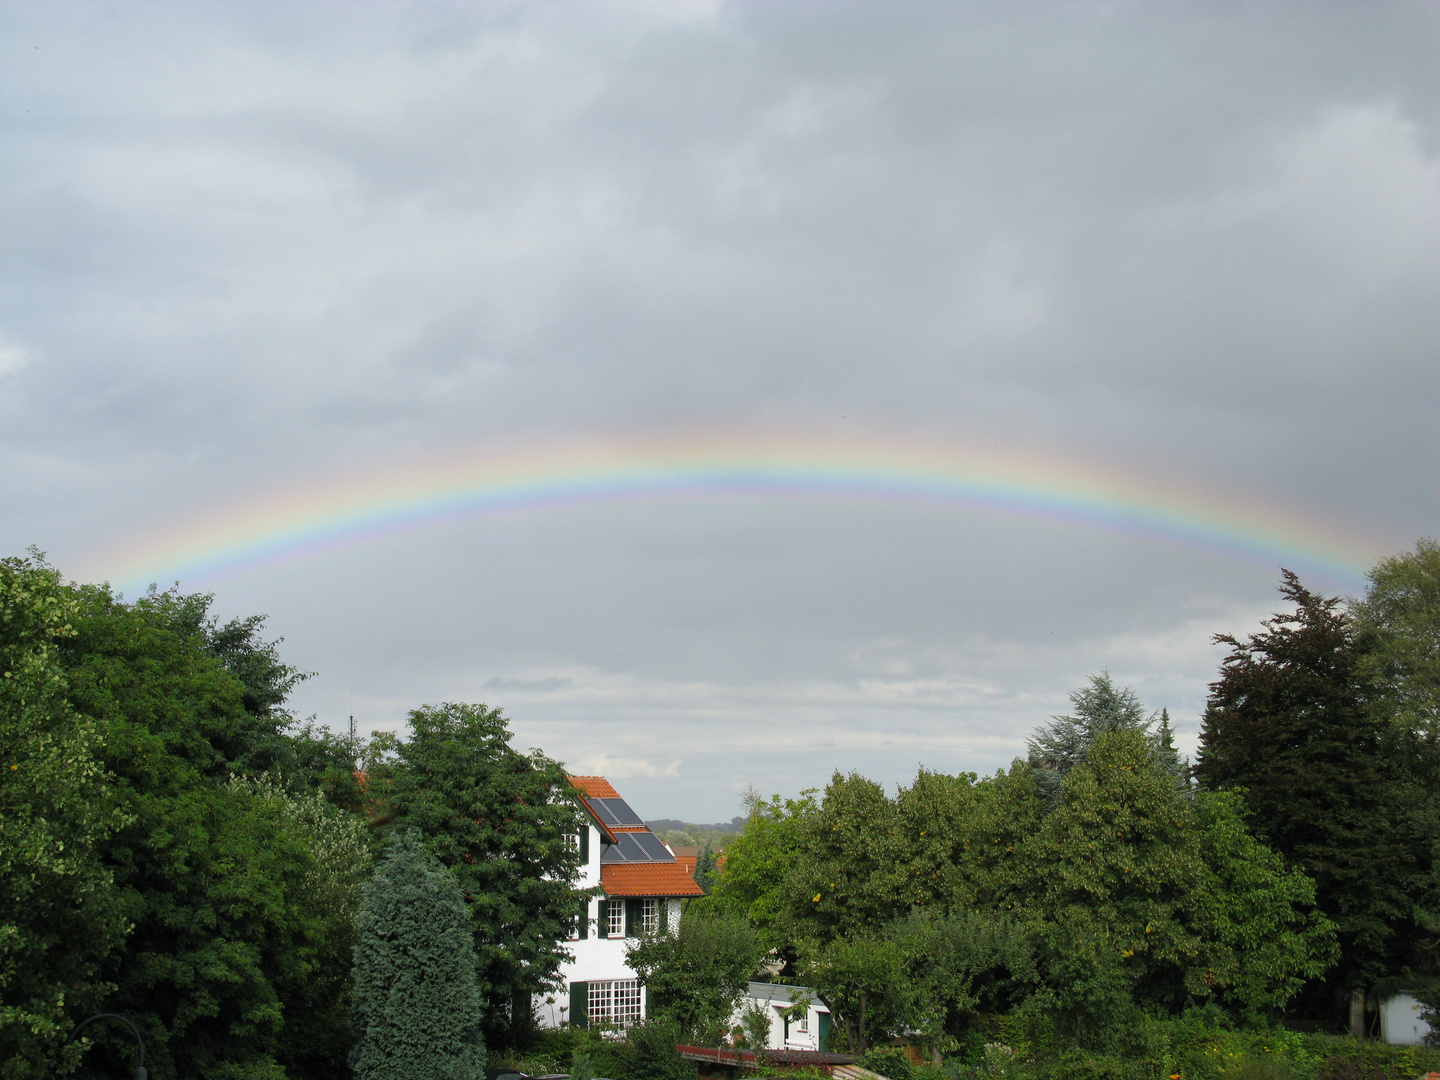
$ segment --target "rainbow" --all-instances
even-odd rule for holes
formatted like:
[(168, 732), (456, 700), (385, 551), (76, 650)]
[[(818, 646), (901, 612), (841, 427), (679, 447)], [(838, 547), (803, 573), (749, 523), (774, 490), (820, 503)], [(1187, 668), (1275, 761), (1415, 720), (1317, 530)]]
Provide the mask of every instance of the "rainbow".
[(318, 482), (223, 513), (183, 522), (94, 560), (94, 571), (128, 591), (152, 582), (204, 582), (357, 545), (505, 515), (624, 502), (749, 497), (780, 500), (823, 500), (927, 506), (1060, 523), (1177, 545), (1273, 568), (1281, 564), (1349, 585), (1359, 584), (1378, 547), (1274, 510), (1061, 460), (914, 442), (781, 438), (745, 435), (721, 439), (575, 444), (528, 451), (476, 450), (347, 479)]

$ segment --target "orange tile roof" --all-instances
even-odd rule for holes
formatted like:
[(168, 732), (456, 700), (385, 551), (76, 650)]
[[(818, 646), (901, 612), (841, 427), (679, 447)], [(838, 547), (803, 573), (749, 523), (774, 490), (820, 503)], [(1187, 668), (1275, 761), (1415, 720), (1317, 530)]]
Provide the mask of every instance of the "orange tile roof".
[(570, 783), (581, 791), (586, 798), (620, 798), (619, 794), (603, 776), (568, 776)]
[(687, 874), (693, 877), (698, 861), (695, 856), (680, 855), (676, 854), (676, 862), (684, 869)]
[(703, 891), (677, 862), (639, 862), (623, 864), (601, 864), (601, 885), (607, 895), (613, 897), (678, 897), (703, 895)]

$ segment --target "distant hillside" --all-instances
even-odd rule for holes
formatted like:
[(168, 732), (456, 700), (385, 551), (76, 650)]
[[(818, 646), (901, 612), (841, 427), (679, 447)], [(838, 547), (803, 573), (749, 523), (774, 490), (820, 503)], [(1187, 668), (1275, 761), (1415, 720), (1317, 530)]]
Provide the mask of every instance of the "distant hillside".
[(663, 830), (714, 832), (736, 834), (742, 830), (747, 819), (743, 816), (736, 816), (728, 823), (702, 824), (691, 823), (673, 819), (657, 819), (646, 823), (651, 830), (657, 833)]
[(685, 822), (675, 819), (657, 819), (646, 823), (663, 842), (674, 846), (685, 846), (703, 848), (708, 844), (714, 850), (723, 851), (729, 842), (742, 830), (747, 819), (743, 816), (737, 816), (728, 823), (701, 824)]

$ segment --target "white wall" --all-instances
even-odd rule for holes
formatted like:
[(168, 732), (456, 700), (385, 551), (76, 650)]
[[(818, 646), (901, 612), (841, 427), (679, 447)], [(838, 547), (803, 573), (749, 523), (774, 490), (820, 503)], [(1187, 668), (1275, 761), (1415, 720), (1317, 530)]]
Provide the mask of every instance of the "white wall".
[(1429, 1025), (1421, 1018), (1419, 1001), (1407, 994), (1396, 994), (1382, 1001), (1380, 1009), (1382, 1040), (1393, 1045), (1420, 1045), (1430, 1030)]

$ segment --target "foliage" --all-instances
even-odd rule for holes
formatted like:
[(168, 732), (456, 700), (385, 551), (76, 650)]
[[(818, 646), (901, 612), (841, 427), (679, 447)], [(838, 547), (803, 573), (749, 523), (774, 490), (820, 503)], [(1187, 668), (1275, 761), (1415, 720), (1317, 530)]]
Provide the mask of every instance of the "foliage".
[(1058, 801), (1061, 783), (1070, 771), (1087, 760), (1097, 739), (1106, 734), (1123, 731), (1137, 732), (1149, 739), (1163, 768), (1177, 779), (1183, 776), (1183, 767), (1174, 746), (1167, 712), (1158, 712), (1148, 717), (1136, 694), (1130, 688), (1116, 688), (1107, 672), (1090, 677), (1090, 685), (1072, 692), (1070, 698), (1076, 714), (1052, 717), (1053, 723), (1039, 727), (1028, 741), (1030, 764), (1036, 769), (1042, 795), (1051, 808)]
[(1225, 634), (1216, 639), (1232, 647), (1212, 688), (1203, 724), (1196, 776), (1207, 789), (1241, 791), (1257, 836), (1316, 879), (1318, 906), (1337, 924), (1342, 956), (1335, 980), (1340, 987), (1363, 985), (1403, 963), (1414, 935), (1412, 916), (1430, 870), (1429, 839), (1415, 835), (1403, 764), (1395, 760), (1387, 726), (1367, 707), (1361, 673), (1362, 650), (1338, 601), (1313, 594), (1286, 570), (1280, 592), (1296, 606), (1264, 622), (1264, 630), (1243, 641)]
[[(252, 751), (276, 735), (285, 720), (247, 711), (245, 686), (206, 650), (202, 636), (176, 632), (173, 615), (182, 598), (154, 593), (133, 604), (124, 604), (103, 587), (71, 586), (75, 633), (62, 646), (71, 708), (93, 720), (101, 734), (101, 761), (113, 778), (109, 789), (128, 819), (102, 846), (102, 860), (113, 876), (115, 899), (132, 927), (123, 952), (110, 958), (105, 972), (114, 985), (102, 1007), (133, 1018), (145, 1037), (149, 1071), (159, 1079), (227, 1068), (261, 1077), (284, 1067), (299, 1075), (333, 1074), (344, 1062), (316, 1060), (308, 1048), (285, 1041), (285, 1021), (312, 1000), (322, 950), (323, 918), (305, 901), (305, 884), (316, 865), (303, 834), (280, 804), (226, 783), (234, 763), (253, 759)], [(128, 1059), (129, 1050), (117, 1036), (86, 1056), (102, 1073)], [(304, 1056), (285, 1058), (292, 1048)]]
[(481, 1035), (481, 1003), (477, 985), (477, 964), (469, 915), (457, 881), (422, 846), (418, 832), (398, 830), (391, 835), (386, 855), (366, 893), (356, 924), (355, 985), (351, 1024), (357, 1039), (349, 1061), (357, 1080), (482, 1080), (486, 1056)]
[(645, 985), (651, 1014), (672, 1021), (684, 1036), (712, 1046), (727, 1024), (764, 954), (755, 930), (744, 918), (722, 911), (713, 913), (692, 907), (683, 911), (677, 933), (640, 938), (627, 952), (629, 964)]
[(1440, 546), (1434, 539), (1420, 539), (1414, 551), (1384, 558), (1371, 567), (1366, 597), (1350, 607), (1362, 653), (1359, 663), (1361, 677), (1372, 690), (1372, 703), (1384, 717), (1405, 730), (1440, 738)]
[(97, 1010), (107, 991), (100, 964), (120, 947), (128, 927), (111, 891), (112, 875), (99, 858), (102, 845), (127, 819), (107, 788), (109, 779), (100, 758), (100, 733), (94, 722), (78, 714), (67, 701), (68, 681), (60, 659), (60, 646), (76, 634), (77, 604), (56, 573), (34, 551), (29, 558), (0, 559), (0, 1062), (0, 1077), (48, 1076), (75, 1062), (79, 1048), (62, 1049), (74, 1016)]
[(963, 910), (946, 916), (917, 911), (893, 928), (906, 959), (906, 969), (918, 993), (909, 1021), (935, 1061), (945, 1052), (960, 1047), (978, 1020), (980, 1011), (997, 1012), (1017, 1003), (1039, 982), (1030, 930), (1008, 916)]
[(470, 913), (485, 1008), (487, 1045), (500, 1049), (524, 1043), (531, 1020), (530, 994), (557, 988), (569, 926), (582, 915), (588, 894), (574, 887), (579, 875), (579, 855), (564, 842), (581, 827), (581, 812), (561, 765), (536, 752), (525, 756), (511, 747), (508, 723), (500, 711), (480, 705), (447, 703), (413, 710), (409, 715), (410, 739), (397, 745), (389, 775), (371, 778), (373, 796), (391, 806), (398, 826), (419, 829), (429, 850), (456, 875)]
[(707, 910), (724, 910), (744, 917), (759, 930), (763, 943), (771, 949), (791, 944), (789, 904), (782, 888), (801, 851), (800, 831), (818, 811), (814, 791), (805, 791), (796, 799), (783, 799), (777, 795), (768, 802), (755, 798), (750, 801), (748, 818), (742, 831), (728, 846), (724, 871), (710, 896), (691, 901), (691, 907)]
[(697, 855), (695, 871), (692, 875), (693, 879), (706, 895), (712, 892), (719, 878), (719, 856), (711, 842), (707, 841)]
[(912, 1080), (913, 1072), (911, 1064), (904, 1050), (899, 1047), (872, 1047), (861, 1055), (857, 1064), (891, 1080)]
[(802, 952), (801, 975), (829, 1006), (849, 1053), (863, 1054), (877, 1035), (902, 1028), (915, 1012), (920, 990), (906, 970), (907, 957), (903, 943), (892, 934), (883, 932), (858, 932), (845, 936), (837, 936), (827, 941), (807, 943)]
[(771, 1011), (764, 1003), (757, 1001), (750, 1001), (740, 1011), (733, 1033), (733, 1045), (744, 1049), (761, 1050), (768, 1047), (772, 1029)]
[(652, 1019), (633, 1026), (626, 1031), (624, 1040), (613, 1046), (610, 1057), (614, 1064), (614, 1075), (625, 1080), (696, 1080), (697, 1073), (696, 1063), (681, 1057), (675, 1048), (681, 1040), (681, 1031), (674, 1023), (661, 1019)]
[(279, 1058), (307, 1072), (325, 1072), (327, 1063), (345, 1061), (350, 1048), (349, 1015), (355, 931), (364, 886), (371, 877), (372, 861), (369, 831), (363, 819), (335, 807), (317, 790), (298, 793), (285, 789), (276, 779), (244, 780), (236, 777), (231, 783), (252, 791), (281, 813), (289, 826), (302, 837), (312, 860), (300, 889), (300, 901), (319, 918), (318, 946), (309, 978), (287, 1010)]

